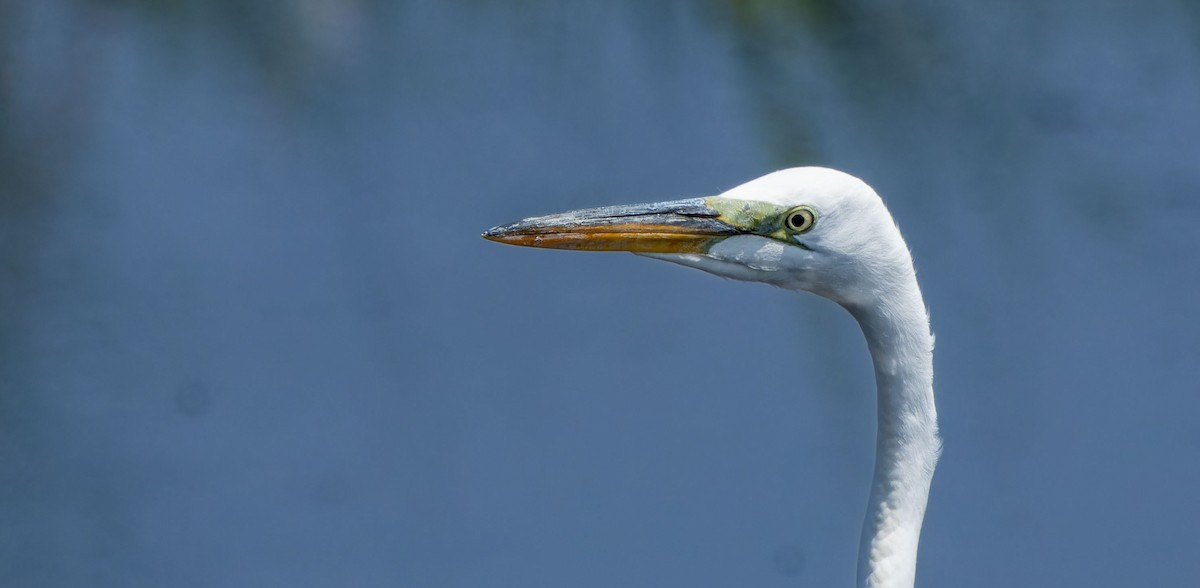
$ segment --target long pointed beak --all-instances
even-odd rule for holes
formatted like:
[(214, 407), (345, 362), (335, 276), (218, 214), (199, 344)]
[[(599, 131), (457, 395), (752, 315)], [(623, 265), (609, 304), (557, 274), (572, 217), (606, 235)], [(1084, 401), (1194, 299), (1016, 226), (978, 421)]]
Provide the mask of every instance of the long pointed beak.
[(486, 239), (513, 245), (544, 248), (597, 251), (623, 251), (643, 253), (704, 253), (713, 242), (745, 231), (720, 220), (720, 213), (707, 205), (705, 199), (698, 198), (657, 203), (593, 208), (531, 218), (490, 229), (481, 235)]

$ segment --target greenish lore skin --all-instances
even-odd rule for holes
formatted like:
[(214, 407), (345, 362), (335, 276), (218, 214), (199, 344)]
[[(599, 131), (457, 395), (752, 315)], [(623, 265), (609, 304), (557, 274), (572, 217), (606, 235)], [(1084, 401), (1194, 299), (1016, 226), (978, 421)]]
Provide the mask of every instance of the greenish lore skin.
[(728, 224), (762, 236), (790, 243), (790, 233), (784, 226), (784, 217), (794, 208), (758, 201), (728, 199), (715, 196), (703, 199), (706, 205), (720, 214), (719, 219)]

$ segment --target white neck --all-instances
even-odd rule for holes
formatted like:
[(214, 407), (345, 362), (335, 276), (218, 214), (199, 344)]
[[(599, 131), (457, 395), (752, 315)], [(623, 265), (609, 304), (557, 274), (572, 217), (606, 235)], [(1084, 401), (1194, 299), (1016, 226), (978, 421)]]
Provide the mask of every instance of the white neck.
[(876, 373), (878, 422), (874, 476), (860, 547), (857, 585), (861, 588), (910, 588), (914, 585), (918, 542), (932, 477), (941, 449), (932, 384), (932, 353), (933, 341), (925, 308), (915, 277), (910, 274), (891, 290), (876, 298), (873, 305), (847, 307), (859, 322), (868, 343)]

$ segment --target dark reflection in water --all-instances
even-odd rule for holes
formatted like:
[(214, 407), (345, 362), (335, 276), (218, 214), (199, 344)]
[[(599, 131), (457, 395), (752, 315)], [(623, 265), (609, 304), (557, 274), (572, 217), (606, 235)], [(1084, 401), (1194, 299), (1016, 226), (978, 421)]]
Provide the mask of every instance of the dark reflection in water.
[(452, 586), (850, 585), (871, 463), (873, 421), (869, 364), (854, 323), (831, 304), (621, 256), (515, 251), (483, 242), (479, 230), (520, 216), (589, 205), (711, 194), (783, 165), (829, 164), (863, 176), (887, 198), (914, 249), (938, 337), (938, 394), (947, 446), (924, 529), (921, 585), (1184, 585), (1199, 573), (1196, 537), (1200, 395), (1197, 232), (1200, 204), (1200, 13), (1185, 1), (1020, 3), (989, 7), (931, 2), (396, 3), (322, 0), (299, 2), (50, 2), (0, 3), (0, 546), (0, 584), (19, 586), (385, 585)]

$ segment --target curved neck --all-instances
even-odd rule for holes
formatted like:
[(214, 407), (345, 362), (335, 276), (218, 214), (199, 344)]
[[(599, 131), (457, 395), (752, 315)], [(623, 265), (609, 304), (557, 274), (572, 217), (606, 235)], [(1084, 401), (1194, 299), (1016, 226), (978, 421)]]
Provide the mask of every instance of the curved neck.
[(932, 355), (933, 341), (923, 300), (914, 277), (910, 277), (875, 298), (875, 304), (847, 307), (859, 322), (868, 343), (876, 374), (878, 422), (874, 476), (860, 546), (857, 585), (861, 588), (910, 588), (914, 585), (918, 542), (932, 477), (941, 449), (932, 384)]

